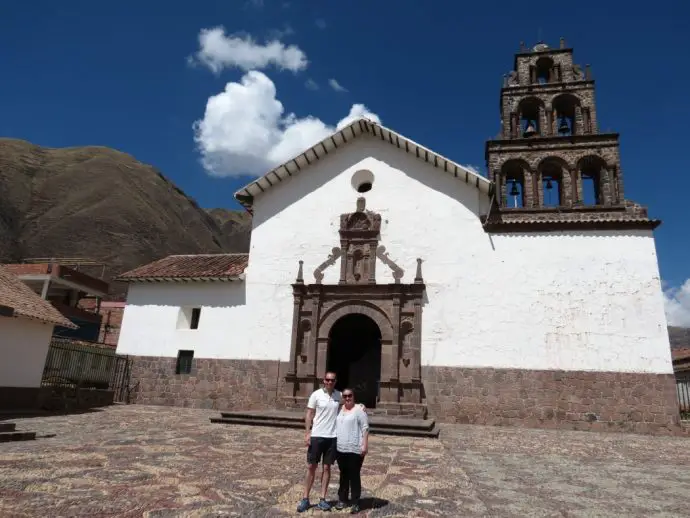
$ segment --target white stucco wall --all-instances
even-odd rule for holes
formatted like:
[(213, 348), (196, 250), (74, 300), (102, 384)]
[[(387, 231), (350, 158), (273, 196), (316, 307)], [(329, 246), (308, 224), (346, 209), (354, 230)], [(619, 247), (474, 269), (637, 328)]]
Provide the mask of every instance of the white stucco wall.
[(43, 372), (53, 330), (53, 325), (40, 322), (33, 319), (0, 317), (0, 350), (4, 359), (0, 363), (0, 387), (21, 387), (25, 388), (40, 387)]
[[(255, 200), (249, 265), (245, 283), (206, 285), (131, 285), (124, 317), (118, 353), (175, 356), (178, 349), (194, 348), (196, 357), (212, 357), (287, 360), (289, 356), (293, 303), (291, 283), (295, 280), (299, 259), (304, 261), (305, 282), (313, 282), (313, 271), (339, 243), (339, 214), (353, 211), (358, 194), (351, 185), (352, 174), (364, 168), (375, 174), (373, 189), (364, 195), (368, 208), (382, 215), (381, 243), (405, 273), (403, 282), (413, 282), (417, 257), (422, 258), (428, 299), (423, 310), (422, 355), (423, 365), (671, 373), (672, 369), (655, 246), (651, 231), (574, 232), (491, 235), (484, 233), (477, 215), (485, 213), (490, 201), (475, 188), (376, 139), (359, 138), (294, 177), (273, 187)], [(174, 328), (180, 306), (194, 299), (214, 307), (201, 317), (200, 330), (181, 332)], [(388, 268), (379, 261), (377, 282), (393, 282)], [(338, 282), (338, 263), (326, 270), (324, 283)]]
[[(194, 350), (195, 358), (251, 358), (251, 351), (246, 341), (248, 330), (244, 325), (245, 305), (245, 286), (243, 282), (216, 282), (212, 283), (158, 283), (130, 284), (117, 347), (118, 354), (176, 357), (179, 350)], [(198, 329), (184, 328), (180, 319), (181, 309), (201, 306)]]
[[(405, 272), (404, 283), (413, 281), (417, 256), (422, 258), (428, 301), (423, 310), (422, 361), (423, 365), (671, 373), (672, 369), (654, 238), (650, 231), (571, 232), (492, 235), (484, 233), (477, 215), (486, 213), (489, 200), (475, 188), (376, 139), (358, 139), (306, 170), (269, 190), (255, 200), (250, 262), (247, 272), (247, 304), (252, 308), (249, 317), (262, 319), (251, 328), (254, 357), (288, 360), (293, 306), (290, 283), (294, 282), (299, 260), (304, 260), (305, 282), (313, 282), (313, 270), (325, 260), (333, 246), (339, 246), (339, 214), (353, 211), (358, 194), (351, 185), (351, 176), (360, 169), (368, 169), (376, 175), (372, 190), (364, 194), (368, 208), (382, 214), (381, 243)], [(328, 268), (323, 283), (338, 282), (339, 265)], [(378, 262), (377, 281), (393, 280), (386, 266)]]

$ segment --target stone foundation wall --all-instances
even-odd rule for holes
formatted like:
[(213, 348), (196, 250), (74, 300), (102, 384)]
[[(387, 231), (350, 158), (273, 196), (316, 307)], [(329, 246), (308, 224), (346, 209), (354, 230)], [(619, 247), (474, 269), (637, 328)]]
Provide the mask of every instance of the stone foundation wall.
[(107, 406), (113, 404), (114, 395), (113, 391), (94, 389), (80, 389), (61, 387), (46, 387), (0, 387), (0, 410), (7, 411), (14, 411), (19, 410), (24, 411), (33, 410), (56, 411), (65, 411), (82, 410)]
[(647, 433), (677, 433), (680, 429), (679, 407), (674, 375), (571, 371), (539, 371), (481, 368), (475, 369), (431, 367), (423, 367), (423, 378), (429, 414), (442, 422), (566, 429)]
[(225, 410), (259, 410), (275, 408), (278, 400), (283, 394), (284, 380), (288, 365), (287, 362), (250, 360), (193, 359), (191, 374), (175, 374), (177, 358), (161, 357), (130, 357), (133, 359), (130, 386), (136, 387), (131, 397), (134, 403)]
[[(678, 433), (681, 429), (674, 375), (561, 371), (542, 371), (431, 367), (422, 367), (424, 396), (429, 416), (442, 423), (464, 423), (489, 425), (646, 433)], [(133, 395), (133, 403), (165, 405), (224, 410), (259, 410), (285, 407), (287, 362), (267, 361), (194, 359), (191, 375), (175, 375), (176, 358), (134, 357), (131, 386), (139, 384)]]

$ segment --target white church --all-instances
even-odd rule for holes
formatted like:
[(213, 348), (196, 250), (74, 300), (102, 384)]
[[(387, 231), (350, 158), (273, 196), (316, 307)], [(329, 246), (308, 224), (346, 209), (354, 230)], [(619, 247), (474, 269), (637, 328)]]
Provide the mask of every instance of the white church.
[(649, 218), (645, 208), (625, 198), (617, 133), (599, 133), (591, 74), (573, 63), (573, 52), (561, 41), (560, 47), (521, 48), (501, 91), (501, 134), (486, 144), (488, 179), (389, 129), (366, 119), (357, 120), (238, 191), (234, 197), (253, 215), (250, 254), (172, 256), (125, 273), (119, 279), (130, 283), (117, 351), (134, 358), (132, 383), (137, 385), (137, 402), (234, 410), (304, 408), (308, 394), (320, 385), (325, 370), (336, 371), (339, 387), (350, 386), (373, 413), (421, 417), (433, 416), (436, 421), (607, 430), (641, 430), (678, 427), (679, 415), (653, 230), (661, 222)]

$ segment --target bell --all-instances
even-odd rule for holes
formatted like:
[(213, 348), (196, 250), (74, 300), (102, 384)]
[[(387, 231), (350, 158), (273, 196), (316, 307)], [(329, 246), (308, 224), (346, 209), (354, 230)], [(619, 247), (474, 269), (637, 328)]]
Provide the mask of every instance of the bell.
[(544, 187), (548, 190), (551, 190), (553, 187), (551, 178), (548, 178), (546, 182), (546, 186)]
[(517, 196), (519, 195), (519, 191), (517, 187), (517, 182), (513, 180), (511, 190), (509, 194), (511, 195), (509, 196)]
[(531, 122), (530, 122), (524, 132), (523, 136), (528, 137), (530, 137), (536, 134), (537, 133), (535, 128), (534, 127)]
[(567, 122), (565, 118), (561, 118), (560, 124), (559, 125), (558, 130), (561, 135), (565, 135), (569, 133), (570, 129)]

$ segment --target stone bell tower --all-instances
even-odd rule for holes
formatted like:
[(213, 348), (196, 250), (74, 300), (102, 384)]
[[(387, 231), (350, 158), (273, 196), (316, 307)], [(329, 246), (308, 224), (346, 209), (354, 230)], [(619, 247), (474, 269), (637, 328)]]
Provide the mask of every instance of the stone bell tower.
[(619, 134), (599, 132), (595, 99), (595, 86), (589, 65), (584, 68), (573, 62), (573, 52), (561, 37), (559, 49), (540, 43), (529, 49), (522, 45), (514, 60), (514, 70), (505, 76), (500, 98), (501, 130), (497, 138), (486, 143), (485, 156), (490, 177), (495, 184), (494, 203), (483, 224), (488, 231), (562, 230), (588, 228), (654, 228), (661, 222), (648, 219), (646, 208), (625, 199), (619, 151)]

